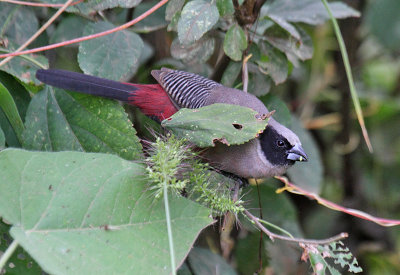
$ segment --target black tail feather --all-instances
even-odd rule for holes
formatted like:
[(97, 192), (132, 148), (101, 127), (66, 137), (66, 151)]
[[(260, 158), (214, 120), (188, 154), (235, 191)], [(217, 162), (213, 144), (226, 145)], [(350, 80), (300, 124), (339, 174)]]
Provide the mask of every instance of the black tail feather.
[(36, 78), (42, 82), (49, 85), (68, 90), (109, 98), (116, 99), (122, 101), (127, 101), (129, 96), (130, 98), (133, 93), (131, 93), (137, 89), (135, 86), (97, 77), (74, 72), (54, 69), (45, 70), (41, 69), (36, 72)]

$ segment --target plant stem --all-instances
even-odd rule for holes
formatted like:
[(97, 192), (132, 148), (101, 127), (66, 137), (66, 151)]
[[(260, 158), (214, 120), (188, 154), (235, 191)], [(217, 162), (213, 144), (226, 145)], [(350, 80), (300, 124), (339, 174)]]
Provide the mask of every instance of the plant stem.
[(244, 212), (249, 219), (261, 230), (266, 234), (268, 235), (271, 240), (278, 239), (294, 242), (318, 245), (328, 244), (348, 237), (348, 233), (342, 233), (337, 235), (330, 238), (318, 240), (310, 239), (296, 238), (288, 237), (277, 234), (274, 233), (265, 228), (261, 223), (259, 218), (251, 214), (248, 210), (244, 210)]
[(168, 196), (168, 192), (167, 183), (168, 182), (164, 181), (163, 187), (165, 211), (166, 217), (168, 236), (170, 253), (171, 267), (172, 274), (174, 275), (176, 274), (175, 255), (173, 241), (172, 229), (170, 215), (169, 205)]
[(373, 150), (365, 124), (361, 107), (359, 99), (354, 83), (350, 65), (348, 56), (345, 44), (337, 21), (333, 15), (331, 10), (326, 0), (321, 0), (325, 7), (329, 15), (332, 22), (333, 26), (339, 45), (342, 56), (345, 69), (353, 102), (357, 116), (362, 132), (363, 136), (368, 148), (372, 154)]
[(17, 241), (15, 240), (13, 240), (13, 241), (9, 247), (7, 249), (0, 259), (0, 272), (1, 272), (7, 262), (14, 252), (18, 246), (19, 245)]

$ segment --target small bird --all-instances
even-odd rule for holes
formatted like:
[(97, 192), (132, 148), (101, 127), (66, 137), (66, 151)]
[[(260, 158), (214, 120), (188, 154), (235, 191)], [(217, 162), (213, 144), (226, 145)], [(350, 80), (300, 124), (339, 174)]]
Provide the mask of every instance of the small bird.
[[(74, 72), (53, 69), (37, 71), (36, 76), (42, 83), (64, 89), (114, 99), (136, 106), (146, 115), (159, 122), (171, 116), (181, 108), (188, 108), (193, 109), (217, 103), (222, 103), (242, 106), (250, 108), (256, 111), (261, 115), (268, 114), (268, 110), (265, 106), (257, 97), (239, 90), (226, 87), (216, 82), (195, 74), (166, 68), (159, 70), (153, 70), (151, 74), (159, 84), (141, 84), (123, 83)], [(205, 152), (206, 159), (216, 168), (244, 179), (251, 178), (265, 178), (283, 174), (292, 165), (297, 161), (307, 161), (308, 158), (297, 135), (271, 117), (266, 128), (258, 137), (243, 144), (229, 146), (218, 142), (215, 147), (208, 148)]]

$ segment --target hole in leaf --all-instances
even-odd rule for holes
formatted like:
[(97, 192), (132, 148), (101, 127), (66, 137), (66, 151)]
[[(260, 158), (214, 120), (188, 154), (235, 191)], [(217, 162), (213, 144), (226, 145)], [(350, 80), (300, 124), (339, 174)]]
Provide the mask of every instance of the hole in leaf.
[(243, 127), (243, 125), (235, 123), (232, 124), (235, 129), (241, 130)]

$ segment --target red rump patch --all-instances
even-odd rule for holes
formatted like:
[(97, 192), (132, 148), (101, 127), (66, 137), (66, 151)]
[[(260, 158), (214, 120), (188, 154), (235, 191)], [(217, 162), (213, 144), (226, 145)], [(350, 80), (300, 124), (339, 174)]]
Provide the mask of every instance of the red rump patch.
[(132, 92), (132, 96), (128, 97), (128, 103), (139, 108), (144, 114), (154, 119), (161, 121), (175, 114), (178, 110), (172, 102), (168, 95), (162, 87), (158, 84), (138, 84), (124, 83), (133, 86), (138, 89), (133, 91)]

